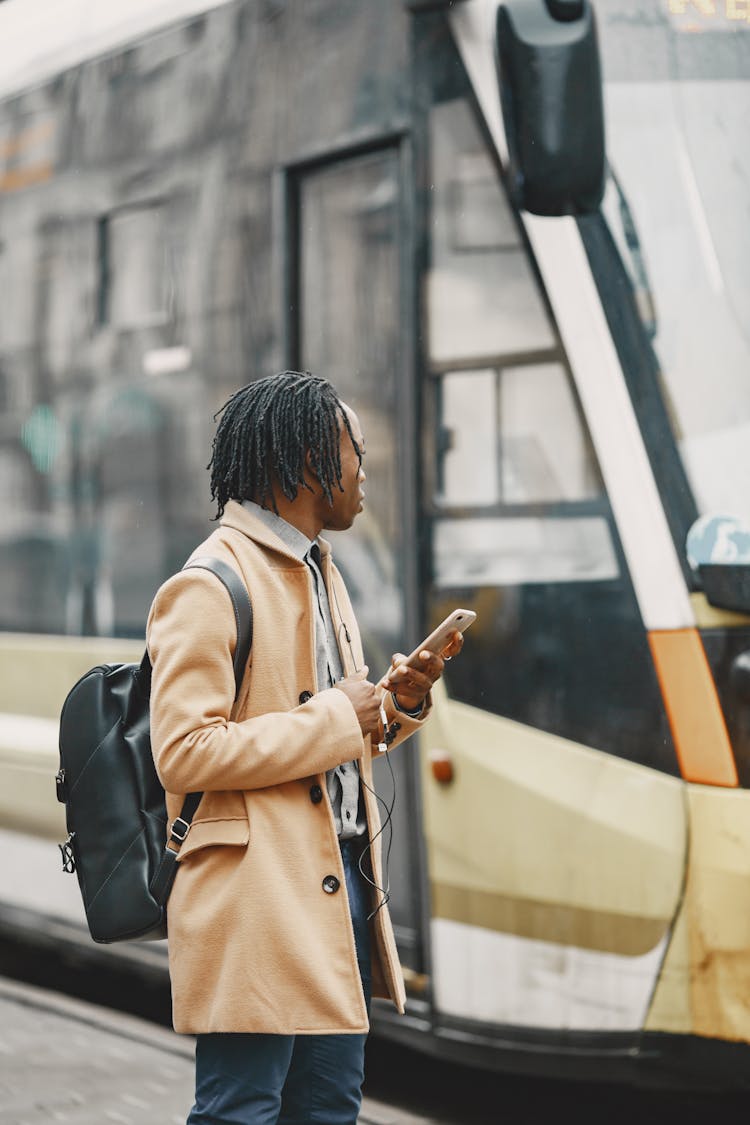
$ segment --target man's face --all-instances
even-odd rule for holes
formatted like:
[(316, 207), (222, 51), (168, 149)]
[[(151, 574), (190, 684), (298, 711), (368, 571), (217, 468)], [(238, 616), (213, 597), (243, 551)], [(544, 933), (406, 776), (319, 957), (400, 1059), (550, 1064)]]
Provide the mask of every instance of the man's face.
[(361, 487), (366, 478), (362, 463), (364, 456), (364, 439), (358, 417), (354, 411), (342, 403), (343, 409), (348, 419), (357, 449), (355, 449), (346, 427), (342, 421), (340, 427), (340, 453), (342, 477), (341, 484), (342, 491), (333, 486), (333, 503), (329, 504), (325, 496), (321, 497), (324, 529), (334, 531), (345, 530), (351, 527), (357, 515), (362, 511), (365, 495)]

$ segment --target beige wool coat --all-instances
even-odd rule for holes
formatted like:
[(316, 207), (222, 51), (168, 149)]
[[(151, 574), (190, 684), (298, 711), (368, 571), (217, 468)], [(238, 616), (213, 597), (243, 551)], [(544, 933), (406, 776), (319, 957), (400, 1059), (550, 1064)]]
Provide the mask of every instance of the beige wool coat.
[[(254, 626), (251, 654), (236, 705), (232, 658), (237, 637), (232, 604), (222, 583), (208, 571), (194, 569), (176, 574), (158, 590), (148, 621), (147, 642), (152, 665), (151, 726), (155, 766), (166, 791), (169, 821), (178, 816), (187, 791), (205, 792), (181, 851), (168, 909), (168, 943), (175, 1029), (180, 1032), (361, 1033), (368, 1029), (340, 851), (325, 783), (325, 770), (356, 758), (366, 784), (373, 786), (370, 738), (363, 739), (354, 708), (345, 694), (334, 687), (317, 692), (312, 577), (308, 567), (244, 507), (231, 501), (217, 529), (193, 554), (217, 557), (237, 569), (252, 599)], [(386, 906), (371, 920), (373, 996), (390, 997), (400, 1012), (404, 1010), (405, 988)], [(344, 622), (352, 642), (340, 645), (345, 675), (364, 664), (360, 640), (350, 601), (326, 543), (322, 543), (322, 567), (337, 636), (344, 637)], [(396, 711), (387, 696), (387, 715), (401, 724), (394, 746), (421, 726), (430, 707), (418, 721)], [(381, 827), (375, 798), (364, 790), (370, 839)], [(372, 847), (373, 881), (383, 886), (379, 838)], [(328, 874), (337, 876), (340, 888), (331, 895), (321, 885)], [(373, 907), (381, 900), (373, 890)]]

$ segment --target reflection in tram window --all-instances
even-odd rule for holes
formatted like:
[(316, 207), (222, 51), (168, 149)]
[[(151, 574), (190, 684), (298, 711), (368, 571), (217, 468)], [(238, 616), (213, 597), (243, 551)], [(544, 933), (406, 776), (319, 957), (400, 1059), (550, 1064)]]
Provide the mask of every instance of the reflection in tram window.
[[(90, 306), (87, 292), (83, 286), (71, 283), (71, 277), (90, 277), (94, 255), (93, 224), (87, 217), (48, 220), (43, 227), (38, 251), (36, 300), (40, 315), (44, 362), (38, 377), (42, 384), (37, 391), (43, 397), (48, 388), (44, 385), (48, 378), (63, 386), (69, 370), (75, 364), (78, 351), (90, 328)], [(33, 317), (33, 304), (22, 299), (19, 312)], [(28, 333), (32, 325), (27, 322), (24, 327)]]
[[(628, 30), (629, 50), (622, 50), (623, 23), (602, 5), (601, 29), (610, 158), (629, 206), (636, 239), (627, 236), (614, 190), (605, 199), (605, 216), (632, 276), (634, 253), (645, 261), (656, 316), (654, 347), (661, 368), (664, 396), (672, 410), (674, 433), (700, 513), (727, 512), (750, 519), (750, 390), (747, 377), (750, 361), (747, 310), (750, 303), (750, 224), (747, 209), (750, 180), (750, 147), (747, 142), (750, 90), (747, 66), (747, 34), (742, 25), (716, 17), (697, 34), (674, 14), (665, 76), (656, 75), (639, 48), (653, 32), (636, 24)], [(683, 551), (686, 527), (681, 529), (678, 550)], [(698, 19), (698, 6), (691, 6), (691, 17)]]
[(467, 101), (459, 99), (437, 104), (430, 112), (432, 241), (432, 261), (427, 290), (430, 356), (434, 364), (514, 353), (528, 349), (553, 346), (554, 338), (521, 239), (493, 164)]
[(483, 506), (501, 502), (507, 504), (577, 501), (600, 495), (600, 482), (565, 370), (559, 363), (504, 368), (499, 371), (485, 369), (447, 373), (440, 380), (442, 462), (440, 468), (439, 502), (447, 506)]
[(507, 503), (522, 503), (542, 501), (579, 501), (599, 495), (601, 487), (582, 424), (565, 370), (557, 363), (504, 369), (501, 375), (499, 411), (501, 430), (503, 497)]
[(36, 258), (38, 252), (35, 238), (31, 232), (21, 229), (14, 240), (4, 239), (0, 243), (0, 292), (2, 296), (2, 305), (0, 309), (2, 336), (2, 350), (6, 356), (25, 346), (32, 333), (34, 310), (29, 296)]
[(122, 328), (143, 327), (164, 324), (169, 319), (166, 260), (166, 248), (164, 240), (164, 216), (159, 206), (142, 206), (122, 210), (103, 219), (100, 224), (100, 321)]
[(448, 373), (440, 381), (441, 394), (440, 445), (443, 454), (439, 468), (439, 500), (442, 505), (482, 506), (496, 504), (500, 498), (497, 464), (498, 432), (497, 415), (497, 375), (495, 370), (482, 370)]
[(516, 517), (480, 519), (442, 519), (436, 523), (434, 545), (435, 584), (442, 588), (462, 588), (476, 586), (504, 586), (540, 583), (603, 581), (616, 578), (619, 572), (617, 560), (606, 520), (598, 517), (584, 518)]

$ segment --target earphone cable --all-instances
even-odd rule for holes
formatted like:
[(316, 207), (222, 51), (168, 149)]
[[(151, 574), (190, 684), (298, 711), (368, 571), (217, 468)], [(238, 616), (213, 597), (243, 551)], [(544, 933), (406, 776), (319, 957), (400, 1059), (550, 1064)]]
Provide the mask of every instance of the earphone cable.
[[(392, 813), (395, 807), (396, 795), (396, 780), (392, 765), (388, 754), (386, 754), (392, 781), (392, 795), (390, 805), (371, 787), (367, 783), (360, 774), (360, 779), (365, 788), (369, 791), (382, 806), (385, 812), (385, 819), (379, 830), (363, 850), (358, 861), (358, 867), (361, 875), (371, 887), (383, 896), (379, 904), (368, 916), (368, 922), (386, 905), (390, 898), (390, 885), (389, 868), (393, 837)], [(384, 866), (386, 887), (381, 887), (363, 870), (362, 861), (367, 850), (371, 853), (370, 864), (372, 870), (372, 848), (374, 843), (385, 831), (387, 826), (389, 830)]]
[[(382, 896), (380, 903), (368, 916), (368, 923), (390, 900), (390, 887), (389, 868), (393, 839), (392, 813), (395, 807), (397, 786), (394, 770), (388, 754), (386, 753), (392, 781), (392, 794), (390, 806), (374, 789), (367, 784), (360, 771), (360, 781), (382, 806), (385, 812), (385, 820), (378, 831), (363, 850), (358, 860), (358, 869), (364, 880)], [(372, 845), (384, 833), (387, 826), (389, 828), (388, 841), (386, 849), (384, 869), (386, 886), (383, 888), (367, 875), (363, 868), (362, 863), (365, 853), (370, 851), (370, 866), (372, 870)], [(332, 590), (340, 622), (337, 632), (339, 637), (343, 628), (355, 672), (360, 671), (354, 652), (350, 634), (339, 605), (335, 585), (331, 583)]]

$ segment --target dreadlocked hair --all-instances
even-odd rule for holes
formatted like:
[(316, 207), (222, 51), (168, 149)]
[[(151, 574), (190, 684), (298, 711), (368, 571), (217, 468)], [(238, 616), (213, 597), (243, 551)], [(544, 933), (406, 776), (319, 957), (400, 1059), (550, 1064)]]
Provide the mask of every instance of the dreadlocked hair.
[(234, 393), (213, 418), (220, 419), (213, 442), (211, 459), (209, 463), (211, 496), (218, 504), (217, 518), (221, 518), (228, 500), (252, 499), (264, 507), (268, 500), (278, 515), (273, 487), (276, 482), (288, 500), (294, 500), (300, 486), (312, 491), (304, 478), (307, 451), (311, 453), (311, 466), (328, 501), (332, 503), (334, 487), (343, 492), (340, 453), (340, 423), (341, 419), (358, 455), (360, 451), (354, 438), (349, 420), (334, 388), (327, 380), (305, 372), (286, 371), (252, 382)]

